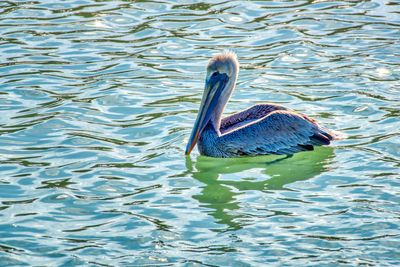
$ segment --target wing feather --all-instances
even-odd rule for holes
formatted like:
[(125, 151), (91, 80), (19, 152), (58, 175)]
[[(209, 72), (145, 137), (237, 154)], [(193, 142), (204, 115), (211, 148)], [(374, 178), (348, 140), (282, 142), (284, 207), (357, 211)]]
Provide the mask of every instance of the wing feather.
[(263, 103), (261, 104), (257, 104), (247, 109), (237, 113), (230, 115), (226, 117), (221, 120), (220, 131), (223, 134), (238, 128), (244, 125), (246, 125), (252, 122), (260, 119), (266, 116), (272, 112), (278, 110), (284, 110), (293, 111), (288, 108), (278, 104), (268, 103)]
[(218, 148), (229, 156), (248, 155), (277, 154), (290, 154), (302, 151), (313, 150), (313, 146), (328, 145), (333, 138), (329, 133), (329, 131), (319, 126), (316, 121), (296, 112), (289, 110), (274, 110), (264, 117), (231, 131), (225, 133), (221, 135), (217, 143)]

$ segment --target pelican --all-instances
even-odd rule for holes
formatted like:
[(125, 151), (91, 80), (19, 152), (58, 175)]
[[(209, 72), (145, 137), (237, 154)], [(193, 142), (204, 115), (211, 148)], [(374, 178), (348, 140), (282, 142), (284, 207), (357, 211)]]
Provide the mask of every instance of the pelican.
[(336, 139), (337, 134), (318, 125), (317, 121), (282, 105), (269, 103), (257, 104), (245, 110), (221, 119), (223, 111), (234, 89), (238, 75), (239, 65), (236, 54), (230, 51), (226, 51), (213, 57), (208, 64), (204, 91), (198, 114), (185, 151), (185, 155), (189, 155), (196, 144), (201, 155), (223, 158), (230, 157), (265, 155), (271, 154), (280, 155), (289, 155), (297, 152), (313, 150), (313, 146), (329, 145), (332, 140)]

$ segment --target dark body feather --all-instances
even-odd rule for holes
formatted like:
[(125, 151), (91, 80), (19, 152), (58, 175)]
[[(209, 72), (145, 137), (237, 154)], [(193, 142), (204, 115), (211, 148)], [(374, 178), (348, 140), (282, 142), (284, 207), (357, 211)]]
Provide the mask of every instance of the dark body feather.
[(241, 112), (231, 115), (222, 119), (220, 129), (215, 129), (213, 124), (209, 121), (198, 141), (198, 149), (202, 155), (217, 157), (229, 157), (265, 155), (272, 154), (278, 155), (287, 154), (292, 154), (297, 152), (313, 150), (313, 146), (328, 145), (333, 138), (333, 134), (316, 123), (316, 121), (281, 105), (273, 104), (258, 104)]

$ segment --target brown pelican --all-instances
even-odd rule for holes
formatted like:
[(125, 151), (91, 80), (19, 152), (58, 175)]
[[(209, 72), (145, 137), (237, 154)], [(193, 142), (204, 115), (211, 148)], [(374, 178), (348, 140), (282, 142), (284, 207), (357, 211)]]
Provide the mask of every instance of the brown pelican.
[(184, 154), (189, 155), (197, 142), (199, 154), (214, 157), (230, 157), (263, 155), (272, 154), (278, 155), (291, 154), (302, 151), (313, 150), (313, 146), (328, 145), (333, 140), (337, 138), (337, 134), (318, 125), (315, 120), (281, 105), (268, 103), (255, 105), (245, 110), (221, 119), (222, 112), (230, 97), (235, 86), (239, 68), (237, 58), (235, 53), (228, 51), (217, 55), (208, 63), (205, 87), (198, 115)]

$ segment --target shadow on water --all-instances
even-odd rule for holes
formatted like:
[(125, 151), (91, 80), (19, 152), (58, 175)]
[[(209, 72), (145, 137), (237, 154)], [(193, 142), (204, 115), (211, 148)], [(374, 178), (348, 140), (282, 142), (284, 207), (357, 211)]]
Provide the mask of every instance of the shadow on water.
[[(196, 179), (204, 184), (201, 194), (192, 196), (201, 203), (203, 207), (211, 208), (210, 214), (221, 224), (225, 224), (230, 228), (227, 230), (236, 230), (242, 228), (242, 225), (235, 221), (244, 215), (232, 212), (240, 208), (240, 204), (236, 196), (244, 193), (248, 190), (255, 190), (267, 193), (273, 190), (292, 190), (285, 187), (285, 185), (295, 182), (309, 179), (328, 170), (328, 166), (334, 157), (333, 147), (319, 147), (314, 151), (298, 153), (290, 157), (282, 156), (270, 156), (254, 157), (219, 159), (201, 156), (197, 157), (197, 161), (193, 162), (190, 157), (186, 157), (186, 166), (193, 176)], [(258, 170), (262, 171), (257, 173), (259, 177), (237, 177), (238, 174), (245, 173), (252, 173), (252, 170)]]

